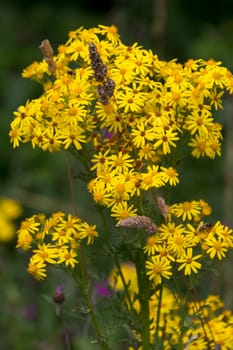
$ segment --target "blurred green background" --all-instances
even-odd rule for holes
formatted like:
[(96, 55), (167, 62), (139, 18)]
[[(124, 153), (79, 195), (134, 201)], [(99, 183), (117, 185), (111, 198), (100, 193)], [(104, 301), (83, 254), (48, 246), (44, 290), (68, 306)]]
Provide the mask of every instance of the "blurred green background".
[[(169, 60), (176, 57), (181, 63), (190, 58), (212, 58), (222, 61), (224, 65), (233, 71), (233, 0), (212, 1), (202, 0), (191, 1), (183, 0), (104, 0), (100, 1), (90, 0), (24, 1), (2, 0), (0, 7), (0, 115), (0, 197), (12, 198), (22, 203), (24, 210), (23, 217), (40, 212), (49, 213), (58, 210), (72, 211), (70, 204), (70, 196), (66, 165), (66, 155), (62, 153), (51, 155), (38, 150), (32, 150), (27, 144), (13, 151), (8, 138), (9, 126), (13, 112), (20, 104), (24, 104), (27, 99), (37, 97), (40, 93), (39, 87), (33, 82), (21, 78), (21, 71), (35, 60), (41, 60), (40, 42), (47, 37), (55, 48), (66, 41), (68, 32), (81, 26), (90, 27), (100, 24), (117, 25), (123, 42), (129, 45), (136, 41), (159, 55), (159, 58)], [(75, 298), (73, 286), (66, 281), (64, 275), (54, 271), (52, 278), (46, 282), (36, 283), (26, 272), (27, 257), (15, 250), (15, 240), (9, 243), (0, 243), (0, 271), (1, 277), (0, 300), (0, 349), (38, 350), (63, 349), (66, 325), (59, 323), (53, 303), (47, 300), (52, 297), (57, 284), (66, 284), (67, 305), (74, 303), (76, 308), (81, 307)], [(213, 206), (212, 220), (220, 219), (226, 224), (233, 227), (233, 103), (231, 98), (225, 97), (225, 110), (220, 112), (218, 118), (224, 125), (224, 136), (223, 157), (213, 161), (206, 159), (198, 160), (190, 160), (185, 164), (183, 184), (174, 192), (174, 201), (204, 198)], [(220, 265), (221, 280), (218, 276), (212, 282), (211, 293), (220, 293), (229, 308), (233, 308), (232, 292), (233, 288), (232, 256)], [(79, 215), (95, 224), (93, 208), (87, 196), (83, 195), (86, 186), (82, 183), (77, 183), (77, 198), (81, 201)], [(68, 330), (78, 338), (73, 349), (98, 349), (97, 345), (81, 344), (82, 330), (79, 338), (73, 325), (69, 325)], [(74, 162), (74, 172), (77, 166)]]

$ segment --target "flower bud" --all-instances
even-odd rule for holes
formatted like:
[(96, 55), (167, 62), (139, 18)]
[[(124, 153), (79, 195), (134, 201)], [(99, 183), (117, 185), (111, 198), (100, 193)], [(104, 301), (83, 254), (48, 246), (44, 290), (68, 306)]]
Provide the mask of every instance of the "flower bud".
[(58, 285), (56, 288), (53, 298), (54, 302), (60, 304), (62, 304), (65, 300), (65, 298), (63, 288), (61, 285)]

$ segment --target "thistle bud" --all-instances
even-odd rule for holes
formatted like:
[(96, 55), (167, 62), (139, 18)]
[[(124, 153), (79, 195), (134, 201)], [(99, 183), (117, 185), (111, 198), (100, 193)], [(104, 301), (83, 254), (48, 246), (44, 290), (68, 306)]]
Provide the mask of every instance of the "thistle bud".
[(65, 298), (63, 288), (61, 285), (58, 285), (56, 288), (53, 298), (54, 302), (58, 304), (62, 304), (65, 300)]

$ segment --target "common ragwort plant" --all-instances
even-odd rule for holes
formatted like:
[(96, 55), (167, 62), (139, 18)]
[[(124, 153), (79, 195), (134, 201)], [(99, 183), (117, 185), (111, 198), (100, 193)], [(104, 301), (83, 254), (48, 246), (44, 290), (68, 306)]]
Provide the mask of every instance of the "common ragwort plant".
[[(232, 349), (233, 339), (233, 313), (223, 308), (223, 303), (217, 295), (209, 295), (202, 301), (198, 296), (200, 276), (211, 268), (216, 260), (222, 260), (233, 246), (233, 231), (220, 221), (210, 224), (207, 218), (211, 213), (211, 206), (203, 199), (174, 203), (170, 202), (172, 191), (177, 185), (181, 186), (178, 168), (190, 154), (194, 158), (207, 157), (213, 160), (221, 155), (222, 125), (215, 118), (215, 111), (223, 108), (222, 99), (225, 92), (233, 94), (233, 77), (230, 71), (214, 60), (190, 59), (184, 64), (178, 63), (176, 59), (169, 61), (160, 60), (156, 54), (135, 43), (131, 47), (122, 43), (116, 26), (100, 26), (91, 29), (80, 28), (70, 32), (67, 42), (59, 46), (56, 56), (47, 38), (41, 43), (42, 61), (33, 63), (23, 71), (23, 77), (35, 80), (43, 86), (43, 94), (39, 97), (28, 101), (15, 111), (9, 135), (14, 149), (24, 143), (48, 152), (68, 151), (81, 162), (84, 170), (79, 176), (87, 183), (87, 191), (91, 194), (103, 224), (98, 232), (95, 224), (84, 221), (75, 213), (55, 212), (48, 217), (44, 214), (36, 214), (24, 220), (18, 232), (18, 248), (32, 251), (27, 270), (38, 280), (46, 279), (50, 265), (69, 271), (82, 295), (96, 333), (96, 343), (104, 349), (112, 349), (107, 326), (92, 299), (93, 282), (87, 258), (89, 246), (102, 236), (104, 243), (102, 252), (114, 261), (114, 266), (101, 293), (112, 301), (113, 314), (127, 331), (126, 348), (131, 349), (202, 350), (219, 349), (223, 350)], [(109, 228), (109, 218), (116, 224)]]

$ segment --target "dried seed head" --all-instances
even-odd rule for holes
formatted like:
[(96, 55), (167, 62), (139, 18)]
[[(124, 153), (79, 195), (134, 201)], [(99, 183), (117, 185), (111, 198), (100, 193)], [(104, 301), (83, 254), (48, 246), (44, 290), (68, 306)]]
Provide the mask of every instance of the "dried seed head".
[(102, 64), (96, 65), (98, 66), (94, 68), (92, 65), (92, 67), (94, 70), (94, 75), (97, 82), (101, 82), (104, 81), (105, 77), (107, 73), (107, 69), (106, 64), (105, 66), (102, 62)]
[(44, 39), (41, 43), (39, 47), (40, 48), (42, 53), (45, 60), (48, 64), (48, 69), (50, 73), (54, 74), (56, 70), (56, 66), (54, 61), (53, 58), (53, 49), (48, 39)]
[(113, 95), (115, 86), (115, 84), (114, 80), (113, 80), (109, 78), (107, 78), (105, 82), (103, 84), (106, 95), (108, 95), (109, 98)]
[(125, 219), (120, 220), (116, 225), (118, 227), (124, 227), (141, 229), (145, 229), (146, 232), (150, 234), (152, 234), (156, 232), (157, 231), (157, 227), (152, 221), (149, 217), (143, 216), (132, 216), (134, 217), (129, 217)]
[(164, 198), (160, 196), (159, 196), (155, 199), (157, 200), (157, 204), (161, 214), (163, 217), (165, 221), (166, 222), (167, 222), (168, 214), (168, 207), (165, 202)]
[(89, 56), (91, 61), (91, 65), (94, 71), (94, 74), (96, 81), (101, 82), (103, 82), (106, 76), (107, 72), (107, 67), (103, 62), (97, 50), (97, 48), (96, 46), (92, 41), (89, 45)]
[(96, 45), (92, 42), (89, 45), (89, 55), (91, 62), (92, 69), (94, 70), (94, 76), (97, 82), (103, 83), (98, 85), (97, 89), (99, 97), (100, 102), (106, 106), (109, 102), (110, 97), (113, 95), (115, 86), (115, 82), (111, 79), (107, 77), (107, 67), (103, 62), (98, 52)]
[(49, 60), (53, 58), (53, 50), (51, 45), (48, 39), (44, 39), (41, 43), (39, 47), (40, 48), (45, 60)]
[(98, 54), (96, 46), (92, 41), (89, 45), (89, 52), (90, 58), (93, 58), (97, 56)]
[(107, 77), (106, 81), (102, 82), (104, 83), (97, 86), (99, 87), (97, 88), (99, 96), (100, 102), (105, 105), (109, 103), (109, 100), (112, 95), (113, 95), (115, 86), (115, 82), (112, 79), (108, 78)]

